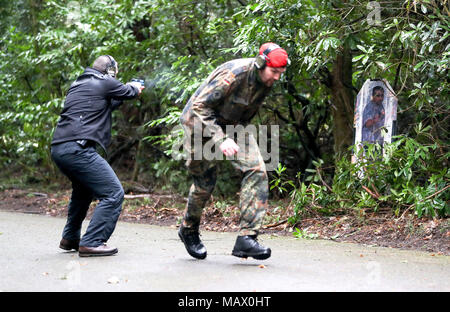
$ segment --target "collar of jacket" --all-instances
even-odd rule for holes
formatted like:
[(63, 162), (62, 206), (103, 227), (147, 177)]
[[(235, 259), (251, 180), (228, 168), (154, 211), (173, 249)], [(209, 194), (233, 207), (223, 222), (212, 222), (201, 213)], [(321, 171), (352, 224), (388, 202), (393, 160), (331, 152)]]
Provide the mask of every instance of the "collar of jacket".
[(96, 69), (89, 67), (87, 67), (83, 73), (82, 75), (97, 75), (104, 76), (105, 74)]
[(75, 86), (82, 82), (84, 79), (90, 76), (94, 76), (98, 78), (99, 79), (105, 79), (110, 76), (108, 76), (93, 68), (89, 67), (87, 67), (83, 73), (72, 83), (72, 86)]

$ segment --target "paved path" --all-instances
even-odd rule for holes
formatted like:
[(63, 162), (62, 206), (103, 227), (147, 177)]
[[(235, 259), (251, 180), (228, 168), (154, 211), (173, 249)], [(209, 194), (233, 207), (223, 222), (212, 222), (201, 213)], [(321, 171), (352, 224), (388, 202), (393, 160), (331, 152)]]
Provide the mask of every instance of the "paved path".
[(260, 242), (272, 248), (272, 258), (262, 261), (252, 259), (244, 260), (231, 256), (236, 234), (230, 233), (202, 232), (202, 238), (208, 250), (207, 260), (195, 260), (188, 255), (179, 239), (175, 228), (119, 222), (113, 235), (108, 244), (119, 248), (119, 254), (110, 257), (80, 258), (76, 252), (67, 252), (57, 248), (65, 219), (39, 215), (24, 214), (0, 211), (0, 291), (8, 292), (12, 291), (63, 292), (77, 291), (184, 292), (221, 292), (245, 292), (354, 291), (358, 292), (375, 291), (429, 291), (450, 292), (450, 257), (428, 253), (364, 246), (320, 240), (309, 240), (261, 235)]

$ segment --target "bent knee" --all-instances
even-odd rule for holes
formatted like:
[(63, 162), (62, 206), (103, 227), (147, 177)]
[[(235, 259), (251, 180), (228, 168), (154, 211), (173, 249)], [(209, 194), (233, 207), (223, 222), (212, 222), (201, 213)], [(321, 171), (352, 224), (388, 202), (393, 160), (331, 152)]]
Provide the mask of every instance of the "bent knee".
[(115, 206), (121, 206), (124, 200), (124, 194), (125, 196), (124, 190), (122, 186), (114, 188), (111, 192), (104, 200), (108, 201), (110, 203)]

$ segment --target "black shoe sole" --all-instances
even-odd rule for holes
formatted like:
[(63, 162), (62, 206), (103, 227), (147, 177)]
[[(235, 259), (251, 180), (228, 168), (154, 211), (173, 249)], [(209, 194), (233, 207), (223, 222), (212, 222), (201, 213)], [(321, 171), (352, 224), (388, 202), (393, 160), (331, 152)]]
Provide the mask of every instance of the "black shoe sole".
[(83, 253), (79, 252), (79, 257), (89, 257), (106, 256), (110, 256), (115, 254), (119, 251), (117, 249), (110, 252), (98, 253)]
[(232, 251), (232, 255), (238, 257), (243, 258), (247, 259), (245, 258), (251, 257), (258, 260), (263, 260), (268, 259), (271, 255), (271, 253), (259, 254), (253, 254), (247, 253), (240, 251)]
[(194, 253), (189, 250), (185, 241), (184, 240), (182, 235), (178, 231), (178, 235), (181, 240), (185, 246), (186, 249), (189, 255), (197, 259), (203, 260), (204, 259), (207, 257), (207, 253), (201, 255), (199, 254)]

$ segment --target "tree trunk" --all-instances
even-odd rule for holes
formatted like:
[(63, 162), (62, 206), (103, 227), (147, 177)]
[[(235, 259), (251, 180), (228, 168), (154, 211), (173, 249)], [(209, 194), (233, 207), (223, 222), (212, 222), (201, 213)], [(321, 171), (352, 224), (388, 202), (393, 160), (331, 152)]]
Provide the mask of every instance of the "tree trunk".
[(346, 47), (337, 57), (334, 63), (333, 70), (330, 74), (331, 101), (332, 105), (331, 110), (334, 123), (333, 133), (334, 141), (334, 149), (336, 156), (340, 156), (346, 153), (349, 146), (353, 145), (353, 129), (354, 107), (354, 97), (352, 89), (352, 56), (350, 50)]
[(139, 171), (140, 167), (140, 163), (139, 161), (141, 156), (142, 146), (142, 139), (140, 139), (137, 146), (137, 149), (135, 157), (135, 162), (131, 181), (137, 182), (138, 180)]

